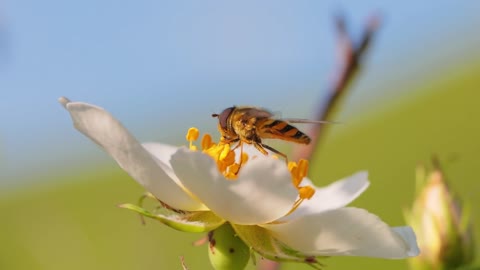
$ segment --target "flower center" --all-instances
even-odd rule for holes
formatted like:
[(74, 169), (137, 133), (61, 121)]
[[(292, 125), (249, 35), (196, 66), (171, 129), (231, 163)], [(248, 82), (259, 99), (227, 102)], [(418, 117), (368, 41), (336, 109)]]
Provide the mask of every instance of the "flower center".
[[(207, 154), (212, 157), (215, 161), (219, 170), (227, 179), (232, 180), (236, 179), (239, 171), (242, 165), (248, 161), (248, 155), (244, 153), (239, 161), (236, 161), (235, 152), (231, 149), (230, 144), (223, 143), (221, 142), (217, 143), (213, 142), (212, 137), (208, 134), (204, 134), (202, 138), (201, 143), (202, 152)], [(197, 150), (197, 147), (192, 143), (197, 140), (199, 136), (199, 129), (191, 127), (188, 131), (186, 137), (187, 141), (189, 141), (189, 146), (190, 150), (195, 151)]]
[[(202, 152), (207, 154), (214, 159), (220, 172), (229, 180), (233, 180), (237, 179), (240, 168), (248, 162), (248, 156), (246, 153), (242, 152), (241, 156), (237, 162), (235, 150), (231, 148), (229, 143), (225, 143), (221, 141), (218, 143), (213, 142), (212, 137), (208, 134), (204, 134), (201, 141), (201, 146)], [(303, 200), (312, 198), (316, 190), (310, 186), (301, 186), (302, 181), (307, 175), (309, 164), (307, 160), (302, 159), (298, 163), (290, 161), (288, 164), (288, 169), (292, 176), (292, 183), (298, 191), (299, 198), (295, 203), (290, 213), (294, 211), (299, 206)], [(197, 128), (192, 127), (187, 131), (186, 139), (189, 143), (190, 150), (197, 151), (197, 147), (192, 143), (199, 138), (200, 133)]]

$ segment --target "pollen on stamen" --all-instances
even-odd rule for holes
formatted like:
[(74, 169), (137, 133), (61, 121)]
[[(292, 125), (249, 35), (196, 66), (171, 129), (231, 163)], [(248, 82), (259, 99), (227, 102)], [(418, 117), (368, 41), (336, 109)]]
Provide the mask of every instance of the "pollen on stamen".
[(223, 160), (226, 159), (226, 158), (231, 151), (230, 149), (230, 145), (226, 144), (221, 152), (219, 158), (219, 160)]
[(303, 180), (307, 175), (309, 164), (307, 160), (302, 159), (298, 163), (290, 161), (287, 166), (290, 172), (292, 177), (292, 181), (293, 185), (297, 188), (299, 197), (296, 201), (287, 215), (288, 215), (295, 211), (301, 204), (305, 199), (311, 199), (315, 193), (315, 189), (311, 186), (304, 186), (300, 187), (300, 185)]
[(241, 164), (244, 164), (248, 161), (249, 157), (247, 153), (242, 153), (241, 158)]
[(234, 164), (235, 162), (235, 152), (231, 150), (227, 153), (227, 154), (223, 160), (225, 162), (229, 165)]
[(296, 162), (289, 162), (288, 167), (289, 170), (291, 174), (292, 178), (292, 182), (294, 186), (298, 188), (299, 185), (302, 180), (302, 178), (298, 177), (298, 166)]
[(288, 169), (291, 173), (292, 172), (293, 168), (297, 166), (296, 162), (291, 161), (289, 162), (288, 163)]
[(301, 204), (305, 199), (310, 200), (308, 199), (312, 198), (315, 193), (315, 189), (313, 187), (309, 186), (305, 186), (303, 187), (298, 187), (299, 198), (296, 200), (291, 209), (286, 215), (289, 215), (295, 211)]
[(298, 163), (298, 177), (302, 178), (306, 177), (308, 171), (309, 163), (307, 160), (303, 159), (300, 159)]
[(309, 165), (307, 160), (301, 159), (298, 163), (294, 162), (289, 162), (288, 164), (288, 168), (291, 173), (292, 177), (292, 181), (295, 187), (299, 188), (299, 186), (304, 178), (306, 177), (308, 171), (308, 167)]
[(306, 186), (298, 188), (299, 196), (302, 199), (308, 199), (312, 198), (315, 193), (315, 189), (313, 187), (309, 186)]
[(231, 165), (230, 165), (227, 170), (228, 170), (226, 174), (225, 175), (226, 178), (230, 180), (233, 180), (237, 179), (239, 170), (240, 170), (240, 165), (241, 164), (235, 163)]
[(211, 135), (207, 133), (208, 134), (204, 134), (204, 136), (202, 138), (202, 143), (201, 141), (202, 149), (202, 150), (206, 150), (210, 148), (215, 145), (212, 140), (212, 139)]
[(186, 136), (186, 140), (189, 141), (189, 148), (194, 151), (197, 150), (197, 147), (193, 145), (193, 141), (195, 141), (198, 139), (199, 135), (199, 131), (197, 128), (193, 127), (191, 127), (187, 132)]
[[(217, 165), (218, 170), (229, 180), (236, 179), (241, 166), (247, 161), (248, 157), (246, 154), (242, 156), (242, 163), (236, 163), (235, 152), (231, 149), (230, 144), (219, 143), (217, 144), (213, 141), (211, 135), (205, 133), (202, 138), (201, 143), (202, 152), (212, 157), (215, 161)], [(199, 129), (191, 127), (186, 134), (186, 138), (189, 142), (189, 146), (190, 150), (195, 151), (197, 150), (197, 146), (192, 143), (197, 140), (200, 134)]]

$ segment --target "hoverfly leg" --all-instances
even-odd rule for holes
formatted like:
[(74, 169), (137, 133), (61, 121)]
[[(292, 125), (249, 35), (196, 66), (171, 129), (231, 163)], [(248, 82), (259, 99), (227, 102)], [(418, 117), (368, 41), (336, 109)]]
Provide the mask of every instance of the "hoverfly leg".
[(239, 146), (240, 144), (240, 159), (239, 164), (240, 168), (241, 168), (243, 160), (243, 145), (240, 141)]
[[(264, 155), (268, 155), (268, 152), (264, 149), (264, 145), (260, 142), (253, 142), (254, 147), (258, 150)], [(276, 150), (275, 151), (276, 153)]]
[[(274, 148), (262, 143), (259, 143), (259, 146), (267, 149), (281, 156), (285, 159), (285, 160), (288, 165), (288, 159), (287, 155), (275, 149)], [(264, 149), (262, 150), (266, 152)], [(257, 148), (258, 150), (258, 147)]]
[(242, 145), (242, 142), (238, 139), (235, 140), (230, 142), (231, 143), (239, 142), (238, 143), (236, 146), (231, 149), (233, 151), (237, 149), (238, 147)]
[[(223, 138), (219, 141), (223, 144), (231, 144), (239, 141), (239, 139), (238, 138), (234, 139), (226, 139), (225, 137), (221, 137)], [(233, 150), (237, 147), (239, 146), (237, 145)]]
[(240, 157), (238, 165), (239, 165), (239, 169), (238, 170), (235, 174), (235, 175), (239, 175), (238, 174), (242, 166), (243, 160), (243, 145), (242, 141), (238, 140), (239, 141), (237, 145), (231, 150), (233, 150), (238, 149), (236, 148), (240, 147)]

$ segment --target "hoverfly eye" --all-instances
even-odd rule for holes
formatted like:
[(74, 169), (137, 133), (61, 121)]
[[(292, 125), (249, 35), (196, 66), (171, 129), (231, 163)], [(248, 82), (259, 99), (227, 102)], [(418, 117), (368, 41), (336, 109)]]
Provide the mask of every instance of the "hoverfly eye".
[(222, 129), (227, 129), (227, 121), (230, 115), (233, 111), (236, 108), (234, 107), (230, 107), (222, 111), (222, 114), (221, 112), (219, 116), (218, 114), (219, 122), (219, 123)]

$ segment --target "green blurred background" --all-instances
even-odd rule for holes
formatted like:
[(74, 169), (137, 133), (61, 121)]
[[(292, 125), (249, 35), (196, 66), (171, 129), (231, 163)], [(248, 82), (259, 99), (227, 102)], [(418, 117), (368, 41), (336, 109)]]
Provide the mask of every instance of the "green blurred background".
[[(472, 206), (474, 218), (479, 218), (480, 188), (476, 169), (480, 168), (480, 127), (478, 120), (480, 113), (480, 39), (474, 10), (480, 10), (480, 5), (470, 2), (452, 4), (439, 1), (434, 12), (431, 4), (415, 3), (389, 4), (379, 1), (350, 4), (306, 2), (296, 5), (281, 2), (228, 4), (212, 1), (207, 2), (118, 4), (89, 1), (81, 4), (23, 1), (8, 3), (2, 7), (0, 85), (4, 98), (0, 102), (2, 127), (0, 135), (1, 186), (0, 195), (0, 269), (181, 269), (179, 256), (184, 256), (189, 269), (210, 269), (206, 246), (195, 247), (191, 244), (204, 235), (180, 233), (149, 219), (144, 227), (136, 214), (115, 207), (121, 203), (136, 202), (143, 190), (98, 148), (74, 130), (67, 114), (55, 101), (60, 95), (97, 104), (111, 111), (142, 141), (160, 141), (173, 144), (184, 144), (183, 137), (188, 127), (195, 125), (203, 131), (215, 132), (215, 122), (209, 115), (233, 104), (259, 105), (281, 112), (283, 116), (308, 118), (335, 70), (335, 43), (331, 14), (340, 9), (349, 14), (352, 36), (358, 36), (369, 14), (380, 9), (385, 18), (361, 71), (335, 117), (344, 124), (329, 127), (312, 161), (310, 176), (319, 185), (325, 185), (358, 170), (368, 169), (372, 185), (353, 205), (368, 209), (393, 226), (405, 224), (402, 213), (413, 201), (415, 168), (420, 163), (427, 164), (434, 153), (440, 158), (452, 187)], [(406, 261), (345, 257), (328, 258), (324, 263), (331, 269), (407, 269)], [(281, 269), (312, 269), (299, 264), (286, 264)], [(480, 243), (480, 222), (475, 223), (476, 242)], [(288, 143), (272, 144), (287, 149)]]

